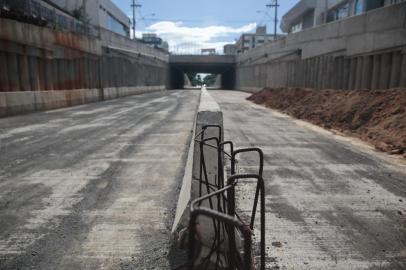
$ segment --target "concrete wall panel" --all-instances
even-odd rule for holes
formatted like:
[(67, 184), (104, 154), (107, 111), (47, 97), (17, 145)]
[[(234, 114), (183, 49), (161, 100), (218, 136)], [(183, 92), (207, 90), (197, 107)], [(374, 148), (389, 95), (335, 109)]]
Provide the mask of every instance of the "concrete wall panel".
[(406, 55), (404, 52), (402, 55), (402, 60), (400, 76), (400, 87), (406, 87)]
[(9, 71), (8, 72), (7, 61), (7, 57), (6, 53), (0, 52), (0, 92), (3, 91), (10, 91), (8, 75)]
[(373, 57), (371, 56), (364, 56), (363, 63), (362, 76), (360, 89), (369, 89), (371, 88), (372, 72), (373, 66), (372, 68), (373, 63), (372, 61)]
[[(21, 92), (7, 92), (5, 97), (6, 103), (6, 110), (7, 114), (16, 114), (22, 112), (34, 111), (35, 109), (35, 99), (34, 92), (30, 91), (25, 92), (19, 91)], [(13, 94), (8, 94), (11, 93)]]
[(9, 91), (20, 91), (20, 83), (18, 65), (17, 59), (17, 55), (14, 53), (8, 53), (7, 56), (8, 77), (8, 81)]
[[(60, 31), (1, 18), (0, 41), (0, 57), (1, 63), (0, 70), (6, 68), (0, 77), (0, 91), (32, 91), (79, 89), (110, 87), (158, 85), (165, 85), (168, 80), (168, 54), (121, 36), (104, 31), (98, 38)], [(101, 71), (98, 65), (97, 60), (102, 55), (107, 60)], [(145, 69), (137, 79), (132, 76), (139, 69)], [(103, 84), (100, 84), (99, 77), (103, 78)]]
[(392, 59), (392, 54), (390, 53), (383, 53), (381, 57), (380, 71), (379, 76), (380, 76), (379, 83), (379, 89), (385, 89), (389, 88), (390, 80), (391, 65)]
[(390, 74), (390, 81), (389, 88), (394, 88), (400, 86), (401, 66), (402, 59), (402, 55), (400, 51), (397, 51), (392, 53), (392, 62)]
[(20, 91), (30, 91), (31, 89), (29, 73), (28, 57), (24, 55), (19, 55), (17, 56), (18, 62), (18, 68), (19, 66), (18, 73), (20, 81)]
[[(379, 9), (339, 21), (326, 24), (292, 34), (275, 42), (271, 42), (237, 56), (237, 85), (241, 88), (257, 87), (291, 86), (293, 81), (295, 86), (300, 87), (354, 89), (374, 89), (404, 86), (405, 80), (404, 56), (398, 53), (399, 49), (406, 46), (406, 2)], [(250, 75), (256, 70), (256, 64), (251, 63), (249, 59), (259, 59), (255, 61), (261, 64), (261, 57), (265, 60), (265, 54), (270, 66), (271, 73), (266, 75), (268, 79), (259, 78), (257, 74)], [(281, 63), (289, 60), (278, 60), (282, 55), (297, 50), (301, 50), (301, 57), (294, 67), (284, 70)], [(293, 80), (285, 77), (294, 76)]]
[(405, 27), (404, 23), (406, 20), (405, 3), (401, 3), (401, 4), (389, 6), (383, 9), (379, 9), (369, 12), (361, 17), (366, 17), (366, 32), (373, 32), (390, 30), (396, 28), (400, 28)]
[(381, 55), (374, 55), (373, 57), (373, 61), (372, 74), (371, 89), (373, 89), (374, 90), (379, 88), (380, 71)]
[(7, 109), (6, 96), (6, 92), (0, 92), (0, 117), (2, 116), (6, 116), (7, 114)]

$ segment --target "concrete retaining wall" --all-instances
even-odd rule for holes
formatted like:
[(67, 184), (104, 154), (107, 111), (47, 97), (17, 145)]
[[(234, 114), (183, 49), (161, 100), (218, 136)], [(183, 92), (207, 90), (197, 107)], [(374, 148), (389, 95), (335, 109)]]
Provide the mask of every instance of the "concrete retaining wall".
[(348, 18), (341, 21), (330, 23), (289, 35), (285, 38), (265, 45), (238, 56), (237, 73), (237, 88), (242, 90), (255, 91), (264, 87), (305, 87), (319, 89), (323, 88), (340, 89), (382, 89), (398, 87), (406, 87), (406, 2), (374, 10), (364, 14)]
[(98, 89), (81, 89), (69, 90), (47, 91), (31, 91), (9, 92), (0, 92), (0, 117), (13, 115), (35, 111), (38, 111), (54, 109), (71, 106), (80, 105), (88, 103), (111, 99), (150, 92), (158, 91), (162, 91), (166, 89), (164, 85), (162, 86), (138, 87), (129, 87), (107, 88), (102, 90)]
[(30, 111), (56, 108), (107, 99), (159, 89), (167, 85), (168, 80), (169, 58), (167, 53), (150, 47), (146, 45), (105, 30), (100, 30), (100, 37), (91, 37), (29, 24), (7, 19), (0, 18), (0, 91), (7, 94), (0, 95), (1, 115), (13, 114)]

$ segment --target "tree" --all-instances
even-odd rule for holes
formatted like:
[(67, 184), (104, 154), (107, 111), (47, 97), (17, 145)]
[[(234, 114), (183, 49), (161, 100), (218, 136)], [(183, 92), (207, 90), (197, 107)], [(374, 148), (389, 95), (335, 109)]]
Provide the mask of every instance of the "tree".
[(212, 86), (216, 83), (217, 75), (215, 74), (210, 74), (208, 75), (204, 78), (203, 83), (207, 85), (205, 86)]
[(194, 73), (188, 73), (187, 75), (193, 87), (194, 86), (199, 86), (203, 84), (203, 82), (201, 78), (200, 74)]

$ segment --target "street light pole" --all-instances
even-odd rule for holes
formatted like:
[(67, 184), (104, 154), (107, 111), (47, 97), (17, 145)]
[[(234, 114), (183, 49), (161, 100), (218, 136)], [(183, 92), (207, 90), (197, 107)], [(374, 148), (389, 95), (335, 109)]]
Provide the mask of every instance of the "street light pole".
[(274, 40), (278, 39), (277, 38), (277, 31), (278, 15), (278, 6), (279, 8), (278, 0), (272, 0), (274, 1), (270, 4), (267, 4), (266, 7), (269, 8), (275, 8), (275, 12), (274, 25)]
[(135, 0), (132, 0), (132, 4), (131, 6), (133, 10), (133, 37), (135, 40), (136, 36), (135, 37), (136, 30), (136, 8), (138, 8), (142, 6), (138, 4), (136, 4)]

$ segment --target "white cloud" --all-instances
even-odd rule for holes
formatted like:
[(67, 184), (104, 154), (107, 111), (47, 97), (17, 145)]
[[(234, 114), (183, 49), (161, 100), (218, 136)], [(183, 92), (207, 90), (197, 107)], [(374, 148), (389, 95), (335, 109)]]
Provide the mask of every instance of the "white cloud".
[[(250, 32), (256, 28), (256, 23), (251, 23), (238, 28), (223, 26), (193, 27), (184, 26), (183, 22), (160, 21), (147, 27), (145, 32), (150, 32), (155, 33), (162, 38), (167, 41), (172, 49), (189, 51), (194, 50), (198, 51), (202, 48), (215, 48), (219, 51), (221, 51), (223, 46), (228, 43), (233, 42), (233, 36), (246, 32)], [(218, 41), (219, 38), (226, 39), (224, 38), (232, 39), (227, 42)], [(142, 32), (136, 32), (137, 37), (142, 35)]]

